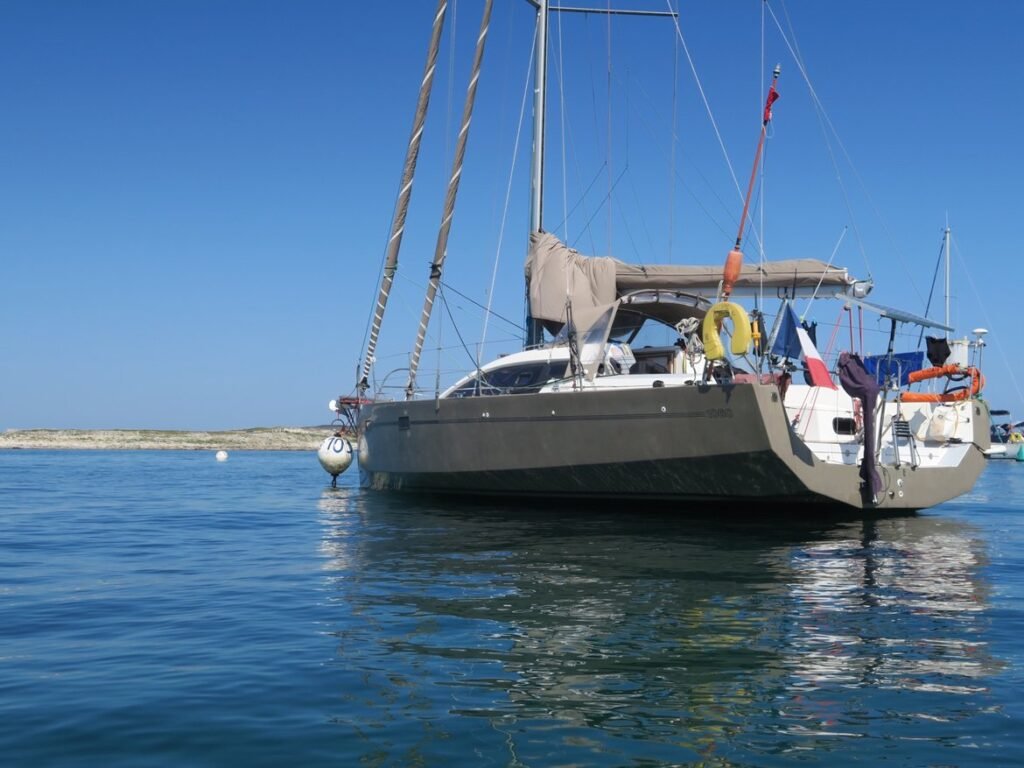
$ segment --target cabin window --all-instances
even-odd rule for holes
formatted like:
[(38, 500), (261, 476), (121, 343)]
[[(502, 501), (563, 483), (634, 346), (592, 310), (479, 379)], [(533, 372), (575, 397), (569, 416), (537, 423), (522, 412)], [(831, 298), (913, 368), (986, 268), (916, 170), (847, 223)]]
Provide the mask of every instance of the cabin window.
[(499, 391), (488, 385), (486, 379), (482, 381), (476, 378), (468, 381), (450, 394), (449, 397), (463, 398), (466, 397), (472, 397), (480, 395), (488, 395), (499, 394)]
[(563, 360), (551, 363), (543, 362), (519, 363), (490, 371), (480, 377), (469, 380), (452, 393), (449, 397), (471, 397), (480, 395), (521, 394), (536, 392), (551, 379), (564, 378), (567, 365)]
[(835, 433), (839, 435), (855, 435), (857, 431), (856, 423), (855, 419), (846, 417), (837, 417), (832, 420), (832, 426)]

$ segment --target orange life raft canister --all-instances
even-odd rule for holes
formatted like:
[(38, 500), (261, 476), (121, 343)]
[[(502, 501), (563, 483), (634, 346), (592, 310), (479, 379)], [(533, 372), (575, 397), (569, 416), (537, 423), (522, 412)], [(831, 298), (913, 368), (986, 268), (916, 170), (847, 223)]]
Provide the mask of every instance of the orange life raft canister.
[(937, 393), (908, 392), (901, 395), (900, 399), (904, 402), (955, 402), (965, 400), (978, 394), (984, 386), (984, 377), (978, 369), (972, 366), (964, 369), (954, 364), (943, 365), (911, 372), (908, 377), (909, 383), (914, 383), (943, 376), (951, 377), (963, 377), (970, 376), (971, 382), (969, 387), (962, 387), (950, 392)]

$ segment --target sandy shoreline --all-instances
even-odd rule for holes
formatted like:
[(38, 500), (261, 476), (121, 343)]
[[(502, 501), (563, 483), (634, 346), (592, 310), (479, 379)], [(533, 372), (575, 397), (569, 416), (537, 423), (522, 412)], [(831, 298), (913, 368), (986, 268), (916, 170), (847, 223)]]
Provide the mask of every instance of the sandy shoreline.
[(10, 430), (0, 433), (0, 449), (122, 450), (264, 450), (315, 451), (326, 436), (332, 434), (332, 427), (277, 427), (222, 431), (122, 430), (60, 430), (50, 429)]

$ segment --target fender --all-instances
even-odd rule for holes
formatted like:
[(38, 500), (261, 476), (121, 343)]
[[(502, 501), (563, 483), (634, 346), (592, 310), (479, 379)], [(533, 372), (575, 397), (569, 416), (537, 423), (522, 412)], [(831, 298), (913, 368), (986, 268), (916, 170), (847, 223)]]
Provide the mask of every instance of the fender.
[(732, 319), (732, 326), (730, 352), (735, 355), (742, 355), (748, 351), (752, 338), (751, 323), (746, 310), (740, 305), (733, 302), (720, 302), (713, 305), (708, 311), (703, 321), (702, 332), (705, 356), (709, 360), (726, 360), (725, 348), (720, 335), (723, 322), (726, 318)]

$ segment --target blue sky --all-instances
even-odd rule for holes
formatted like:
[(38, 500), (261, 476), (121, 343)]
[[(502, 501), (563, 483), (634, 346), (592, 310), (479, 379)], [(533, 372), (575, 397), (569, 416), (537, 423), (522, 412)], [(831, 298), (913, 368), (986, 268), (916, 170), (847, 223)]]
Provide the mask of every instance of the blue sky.
[[(221, 428), (325, 422), (327, 399), (351, 389), (377, 284), (435, 1), (358, 2), (191, 0), (87, 3), (1, 0), (0, 28), (0, 428), (77, 427)], [(1023, 214), (1019, 30), (1024, 27), (1024, 3), (771, 1), (770, 6), (803, 56), (811, 81), (838, 136), (826, 143), (805, 82), (769, 15), (761, 48), (763, 5), (759, 0), (687, 0), (680, 24), (736, 174), (745, 186), (755, 145), (769, 69), (778, 61), (783, 69), (765, 166), (763, 213), (766, 256), (828, 258), (845, 226), (849, 228), (835, 261), (876, 280), (875, 300), (923, 313), (947, 214), (954, 233), (953, 318), (959, 334), (981, 325), (991, 329), (985, 364), (990, 402), (1022, 413), (1017, 297), (1024, 273), (1015, 227)], [(632, 261), (721, 263), (731, 244), (741, 203), (670, 21), (650, 19), (605, 19), (566, 15), (554, 21), (546, 224), (582, 250)], [(513, 167), (513, 152), (534, 16), (524, 0), (497, 1), (448, 256), (447, 283), (475, 301), (485, 303), (504, 219), (494, 307), (503, 317), (520, 322), (527, 213), (527, 126)], [(446, 36), (396, 285), (382, 337), (377, 374), (401, 367), (415, 334), (482, 2), (459, 0), (454, 13), (455, 47)], [(421, 381), (450, 380), (470, 362), (455, 331), (473, 345), (481, 338), (481, 314), (469, 300), (448, 292), (450, 315), (432, 325)], [(490, 321), (488, 353), (517, 349), (517, 331), (503, 320)], [(835, 323), (836, 308), (822, 301), (812, 311), (819, 323)], [(663, 10), (663, 1), (620, 0), (619, 4)], [(747, 259), (757, 259), (755, 240), (747, 238)], [(870, 320), (869, 341), (883, 328)]]

